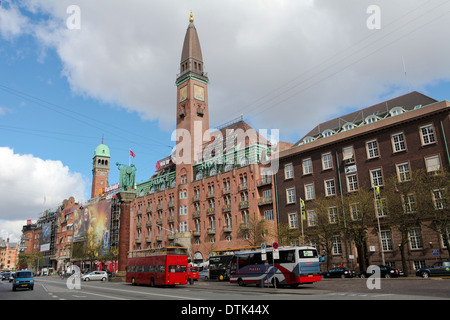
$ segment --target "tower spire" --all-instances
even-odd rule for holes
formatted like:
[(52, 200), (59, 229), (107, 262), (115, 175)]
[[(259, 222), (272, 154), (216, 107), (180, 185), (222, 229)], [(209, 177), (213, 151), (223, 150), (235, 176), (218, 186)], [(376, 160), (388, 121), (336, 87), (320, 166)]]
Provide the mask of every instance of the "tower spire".
[(191, 9), (189, 21), (191, 23), (195, 22), (194, 21), (192, 9)]

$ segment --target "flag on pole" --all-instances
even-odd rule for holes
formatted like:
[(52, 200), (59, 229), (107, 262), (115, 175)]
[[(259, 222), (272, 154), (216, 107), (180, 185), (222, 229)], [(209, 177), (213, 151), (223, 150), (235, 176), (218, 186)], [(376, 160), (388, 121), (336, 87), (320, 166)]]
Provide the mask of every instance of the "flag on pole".
[(135, 153), (130, 150), (130, 156), (135, 157), (136, 156)]
[(306, 220), (306, 215), (305, 204), (304, 200), (300, 198), (300, 206), (301, 216), (302, 220)]

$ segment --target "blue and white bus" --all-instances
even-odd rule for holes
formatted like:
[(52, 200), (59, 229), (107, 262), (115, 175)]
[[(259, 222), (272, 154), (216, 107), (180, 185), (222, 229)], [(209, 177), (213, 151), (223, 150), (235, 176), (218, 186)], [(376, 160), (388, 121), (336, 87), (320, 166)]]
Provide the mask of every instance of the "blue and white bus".
[(308, 284), (320, 281), (321, 279), (319, 261), (319, 257), (316, 249), (312, 247), (303, 246), (301, 247), (281, 247), (278, 249), (279, 253), (279, 259), (273, 260), (272, 248), (266, 250), (266, 261), (261, 260), (261, 250), (235, 253), (232, 260), (230, 274), (230, 283), (238, 283), (239, 285), (254, 284), (271, 284), (277, 287), (287, 285), (291, 287), (296, 287), (300, 284)]

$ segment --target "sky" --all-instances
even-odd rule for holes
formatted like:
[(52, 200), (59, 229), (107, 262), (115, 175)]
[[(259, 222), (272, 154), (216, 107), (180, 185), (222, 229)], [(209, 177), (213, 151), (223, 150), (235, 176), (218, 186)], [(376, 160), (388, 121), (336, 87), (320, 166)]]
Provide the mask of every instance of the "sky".
[(119, 181), (119, 172), (115, 163), (128, 164), (130, 148), (136, 155), (131, 161), (137, 167), (136, 182), (144, 182), (153, 175), (157, 161), (170, 155), (175, 142), (170, 139), (176, 124), (176, 81), (184, 38), (191, 9), (202, 49), (205, 70), (209, 76), (208, 96), (211, 128), (216, 127), (242, 116), (254, 129), (280, 129), (280, 140), (294, 143), (321, 122), (416, 90), (439, 101), (450, 99), (450, 47), (448, 26), (450, 22), (450, 3), (446, 0), (204, 0), (14, 0), (1, 0), (0, 11), (0, 237), (19, 241), (22, 227), (28, 219), (36, 220), (43, 211), (61, 205), (63, 200), (72, 196), (80, 202), (90, 198), (92, 178), (92, 159), (95, 148), (103, 141), (111, 150), (110, 185)]

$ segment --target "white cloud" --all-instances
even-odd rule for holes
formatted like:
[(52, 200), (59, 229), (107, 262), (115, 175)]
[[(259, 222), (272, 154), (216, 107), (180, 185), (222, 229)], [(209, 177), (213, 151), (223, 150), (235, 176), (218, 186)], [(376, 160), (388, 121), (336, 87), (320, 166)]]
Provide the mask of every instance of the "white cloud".
[(20, 242), (22, 227), (26, 224), (26, 220), (20, 220), (12, 221), (4, 220), (0, 220), (0, 238), (1, 238), (6, 241), (8, 238), (10, 241), (10, 243), (16, 243)]
[(79, 173), (70, 172), (69, 168), (58, 161), (40, 159), (28, 154), (23, 155), (15, 153), (13, 150), (7, 147), (0, 147), (0, 219), (12, 221), (32, 219), (36, 220), (42, 211), (61, 205), (63, 200), (72, 196), (78, 201), (84, 200), (83, 196), (87, 183)]
[[(341, 115), (341, 108), (350, 106), (363, 107), (377, 103), (380, 96), (388, 98), (414, 90), (423, 91), (427, 85), (450, 79), (449, 43), (446, 38), (450, 5), (445, 2), (433, 0), (385, 0), (375, 2), (381, 7), (381, 30), (369, 30), (365, 22), (370, 17), (366, 10), (374, 1), (366, 0), (321, 1), (317, 0), (303, 1), (292, 0), (276, 1), (259, 0), (247, 1), (209, 1), (195, 0), (187, 4), (183, 1), (134, 1), (129, 4), (122, 1), (102, 0), (78, 0), (77, 4), (81, 10), (81, 30), (68, 30), (66, 26), (67, 8), (74, 1), (66, 0), (32, 0), (25, 2), (32, 18), (27, 19), (10, 9), (11, 18), (17, 26), (9, 35), (20, 33), (25, 22), (36, 38), (45, 48), (55, 49), (63, 64), (62, 74), (66, 77), (74, 92), (118, 105), (138, 113), (145, 119), (158, 120), (162, 128), (172, 129), (174, 125), (176, 93), (174, 85), (190, 8), (192, 8), (202, 47), (204, 62), (211, 81), (209, 93), (210, 125), (218, 125), (244, 113), (256, 128), (280, 128), (289, 133), (303, 134), (328, 117)], [(408, 79), (404, 78), (403, 59), (408, 67)]]

